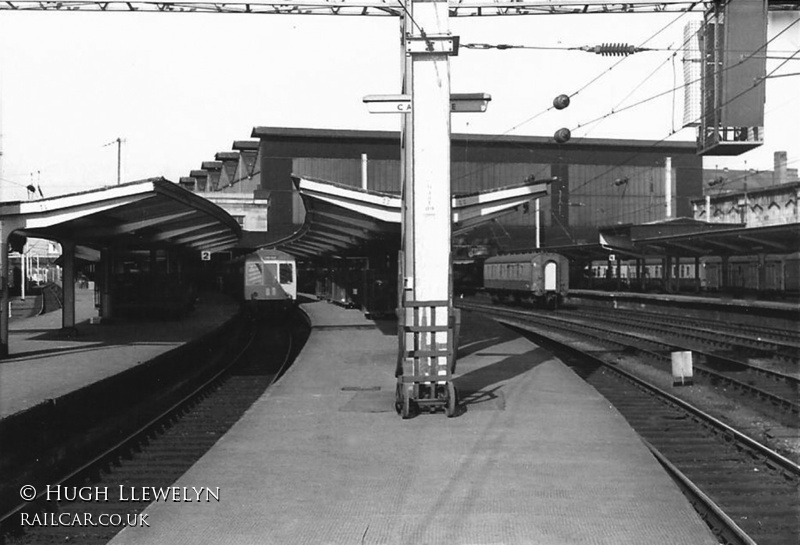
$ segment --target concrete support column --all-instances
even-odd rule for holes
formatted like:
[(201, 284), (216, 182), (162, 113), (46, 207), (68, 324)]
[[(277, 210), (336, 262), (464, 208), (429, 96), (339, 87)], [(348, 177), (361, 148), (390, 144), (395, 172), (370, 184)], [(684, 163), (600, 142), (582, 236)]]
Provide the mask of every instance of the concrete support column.
[(361, 153), (361, 188), (367, 191), (368, 187), (368, 155), (365, 153)]
[(0, 322), (0, 358), (4, 358), (8, 356), (9, 352), (9, 313), (10, 309), (9, 286), (9, 247), (8, 240), (10, 233), (6, 232), (4, 222), (0, 221)]
[[(402, 142), (403, 172), (402, 189), (403, 207), (401, 244), (400, 301), (402, 316), (400, 322), (401, 356), (397, 371), (398, 376), (445, 375), (449, 373), (447, 365), (456, 359), (438, 355), (446, 352), (455, 332), (448, 324), (453, 310), (450, 278), (451, 255), (450, 115), (449, 32), (448, 2), (441, 0), (416, 0), (407, 4), (410, 15), (403, 18), (404, 70), (403, 92), (411, 96), (411, 112), (403, 124)], [(407, 356), (418, 352), (436, 352), (436, 356)], [(447, 329), (426, 331), (419, 328), (442, 326)]]
[(663, 282), (665, 291), (668, 293), (672, 293), (672, 261), (671, 256), (667, 255), (663, 260), (662, 275)]
[(757, 275), (757, 283), (758, 281), (757, 290), (761, 291), (765, 289), (766, 285), (766, 254), (758, 254)]
[(644, 293), (646, 287), (644, 275), (645, 271), (645, 264), (642, 258), (637, 258), (637, 279), (639, 283), (640, 289)]
[(622, 286), (621, 285), (621, 281), (622, 261), (621, 259), (617, 259), (616, 264), (616, 287), (617, 291), (620, 291)]
[(109, 320), (114, 317), (113, 306), (113, 275), (115, 254), (111, 248), (105, 248), (101, 250), (100, 273), (100, 315), (103, 320)]
[(728, 289), (729, 285), (729, 256), (721, 256), (721, 270), (720, 289), (724, 290)]
[(665, 157), (665, 184), (664, 188), (665, 192), (666, 210), (665, 215), (667, 219), (671, 219), (673, 212), (673, 192), (672, 169), (672, 161), (671, 157)]
[(12, 218), (0, 218), (0, 358), (8, 357), (9, 351), (9, 327), (10, 309), (9, 280), (11, 272), (9, 269), (10, 265), (9, 252), (11, 249), (11, 235), (22, 227), (22, 223)]
[(694, 264), (695, 292), (699, 293), (701, 291), (702, 285), (700, 274), (701, 267), (700, 260), (699, 256), (696, 256), (694, 260)]
[(74, 329), (75, 325), (75, 243), (71, 240), (64, 240), (60, 242), (62, 249), (62, 258), (63, 280), (62, 284), (63, 296), (62, 319), (62, 329), (67, 330)]

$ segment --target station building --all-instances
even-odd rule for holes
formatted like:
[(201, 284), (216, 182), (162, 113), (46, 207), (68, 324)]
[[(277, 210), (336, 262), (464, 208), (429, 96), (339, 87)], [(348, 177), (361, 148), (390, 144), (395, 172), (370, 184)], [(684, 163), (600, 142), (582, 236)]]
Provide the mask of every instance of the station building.
[[(691, 199), (703, 194), (702, 159), (696, 155), (696, 142), (660, 142), (635, 140), (576, 139), (563, 145), (544, 137), (453, 134), (451, 180), (453, 194), (468, 194), (536, 179), (549, 181), (548, 196), (539, 200), (540, 246), (595, 243), (599, 225), (661, 221), (669, 216), (692, 217)], [(292, 180), (292, 175), (330, 181), (347, 186), (396, 195), (400, 194), (400, 135), (396, 132), (255, 127), (250, 135), (258, 141), (234, 142), (234, 152), (222, 152), (180, 182), (228, 210), (244, 226), (244, 240), (259, 245), (288, 236), (303, 224), (305, 209)], [(535, 247), (537, 220), (533, 203), (454, 239), (455, 249), (489, 245), (493, 252)], [(267, 231), (255, 216), (268, 198), (269, 226)]]

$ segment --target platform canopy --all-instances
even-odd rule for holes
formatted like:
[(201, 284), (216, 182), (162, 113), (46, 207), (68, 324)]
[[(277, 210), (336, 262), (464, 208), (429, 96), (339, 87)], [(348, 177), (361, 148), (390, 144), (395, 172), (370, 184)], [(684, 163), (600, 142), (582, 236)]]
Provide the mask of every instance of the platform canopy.
[[(315, 257), (317, 256), (358, 254), (368, 243), (384, 241), (399, 248), (402, 203), (399, 195), (361, 189), (356, 187), (308, 177), (294, 177), (294, 182), (307, 210), (304, 225), (294, 234), (270, 245), (297, 256)], [(476, 193), (453, 195), (451, 204), (452, 210), (453, 234), (460, 234), (512, 211), (529, 201), (547, 194), (547, 186), (552, 180), (547, 179), (527, 182)]]
[(694, 257), (713, 255), (729, 256), (762, 254), (781, 254), (795, 252), (800, 248), (800, 224), (783, 224), (758, 227), (747, 227), (743, 224), (733, 224), (711, 223), (686, 218), (636, 225), (624, 225), (600, 228), (600, 244), (607, 252), (618, 253), (624, 256), (637, 257), (663, 255)]
[(0, 217), (3, 223), (3, 236), (7, 236), (12, 232), (29, 237), (72, 242), (77, 245), (76, 256), (90, 260), (99, 254), (98, 249), (111, 246), (138, 249), (178, 247), (201, 251), (207, 250), (218, 251), (233, 247), (241, 236), (241, 228), (237, 221), (221, 208), (207, 200), (163, 178), (153, 178), (90, 191), (32, 201), (0, 203)]
[(787, 254), (800, 250), (800, 224), (786, 224), (749, 228), (741, 226), (705, 232), (684, 233), (679, 235), (648, 238), (637, 242), (638, 246), (646, 248), (650, 252), (655, 251), (664, 254), (690, 256), (720, 255), (725, 256), (764, 254)]

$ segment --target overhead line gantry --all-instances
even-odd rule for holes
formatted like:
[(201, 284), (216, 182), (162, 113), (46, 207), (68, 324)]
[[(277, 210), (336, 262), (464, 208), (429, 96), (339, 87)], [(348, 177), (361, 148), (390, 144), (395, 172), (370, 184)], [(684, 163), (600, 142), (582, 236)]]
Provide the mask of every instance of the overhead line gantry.
[[(187, 1), (175, 2), (136, 0), (96, 0), (61, 0), (47, 1), (25, 0), (0, 1), (0, 10), (29, 11), (85, 11), (108, 12), (206, 13), (259, 14), (389, 16), (401, 16), (405, 13), (399, 0), (291, 0), (271, 1), (257, 0), (249, 1), (195, 2)], [(622, 3), (586, 0), (495, 0), (451, 0), (446, 4), (450, 17), (460, 17), (506, 15), (538, 15), (604, 13), (681, 12), (703, 9), (714, 2), (706, 1), (672, 0), (639, 0)]]

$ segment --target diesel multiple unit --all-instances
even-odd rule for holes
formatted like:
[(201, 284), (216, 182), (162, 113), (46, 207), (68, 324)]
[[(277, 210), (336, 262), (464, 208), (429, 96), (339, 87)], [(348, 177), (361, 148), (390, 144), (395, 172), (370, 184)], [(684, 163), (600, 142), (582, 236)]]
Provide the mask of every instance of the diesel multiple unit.
[(297, 282), (295, 258), (287, 253), (272, 249), (263, 249), (248, 255), (244, 260), (242, 273), (243, 283), (243, 298), (246, 305), (256, 308), (290, 306), (297, 300)]

